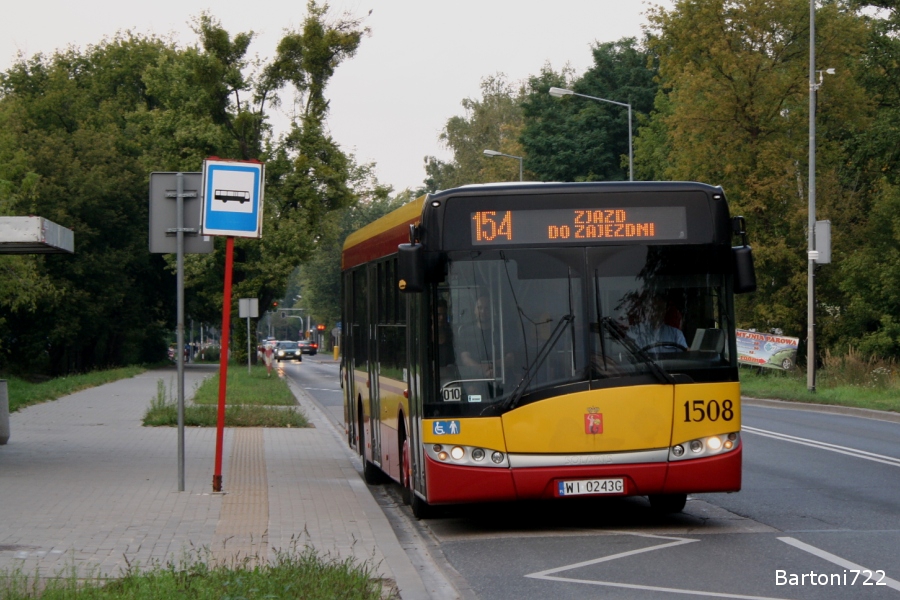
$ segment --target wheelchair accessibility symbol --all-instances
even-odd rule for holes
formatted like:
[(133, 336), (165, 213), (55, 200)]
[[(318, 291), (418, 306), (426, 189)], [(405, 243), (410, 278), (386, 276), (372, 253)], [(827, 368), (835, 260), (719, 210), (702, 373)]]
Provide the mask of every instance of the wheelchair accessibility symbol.
[(456, 420), (451, 420), (447, 421), (433, 421), (433, 435), (455, 435), (460, 433), (460, 421)]

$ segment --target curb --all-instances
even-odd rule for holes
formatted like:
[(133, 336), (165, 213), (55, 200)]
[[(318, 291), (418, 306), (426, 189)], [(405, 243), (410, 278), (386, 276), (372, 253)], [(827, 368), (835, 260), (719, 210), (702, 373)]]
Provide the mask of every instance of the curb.
[(896, 423), (900, 423), (900, 413), (834, 405), (808, 403), (769, 399), (761, 399), (742, 396), (741, 399), (744, 404), (780, 409), (801, 410), (844, 415)]

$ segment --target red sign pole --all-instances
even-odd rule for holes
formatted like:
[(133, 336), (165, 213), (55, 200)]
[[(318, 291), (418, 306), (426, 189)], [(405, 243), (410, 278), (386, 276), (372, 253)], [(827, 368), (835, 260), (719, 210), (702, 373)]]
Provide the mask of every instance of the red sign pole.
[(213, 492), (222, 492), (222, 458), (223, 454), (227, 375), (229, 344), (231, 297), (234, 237), (228, 235), (226, 239), (226, 256), (223, 301), (223, 312), (221, 336), (219, 383), (215, 469), (213, 479)]

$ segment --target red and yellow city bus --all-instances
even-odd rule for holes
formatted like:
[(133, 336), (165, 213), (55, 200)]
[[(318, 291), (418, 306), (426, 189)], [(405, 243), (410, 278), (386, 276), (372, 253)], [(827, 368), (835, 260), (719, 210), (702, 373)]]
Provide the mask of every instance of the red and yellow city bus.
[[(348, 441), (362, 456), (366, 481), (373, 483), (390, 478), (400, 483), (416, 517), (425, 516), (433, 505), (510, 500), (619, 495), (647, 495), (655, 510), (680, 512), (689, 493), (738, 491), (741, 486), (741, 417), (733, 294), (755, 290), (752, 260), (741, 217), (730, 217), (722, 188), (691, 182), (552, 183), (467, 186), (421, 197), (347, 237), (342, 256), (343, 319), (342, 368)], [(731, 247), (735, 236), (744, 236), (739, 246)]]

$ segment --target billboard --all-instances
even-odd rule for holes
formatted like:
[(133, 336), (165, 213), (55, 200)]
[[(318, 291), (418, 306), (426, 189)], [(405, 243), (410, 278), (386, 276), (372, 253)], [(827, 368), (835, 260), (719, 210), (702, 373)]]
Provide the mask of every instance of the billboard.
[(740, 364), (783, 370), (791, 370), (796, 363), (796, 357), (799, 344), (799, 338), (770, 334), (738, 329), (736, 333), (738, 358)]

